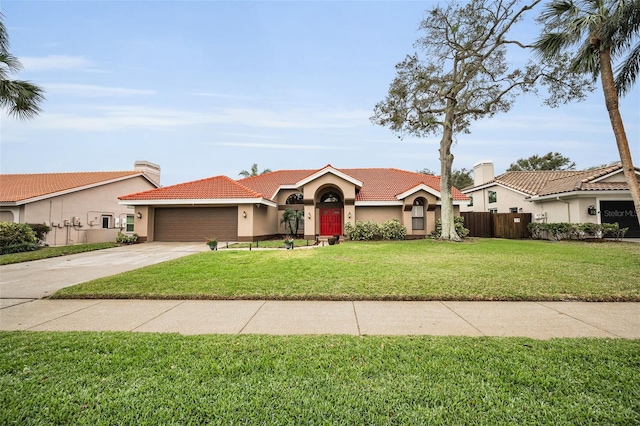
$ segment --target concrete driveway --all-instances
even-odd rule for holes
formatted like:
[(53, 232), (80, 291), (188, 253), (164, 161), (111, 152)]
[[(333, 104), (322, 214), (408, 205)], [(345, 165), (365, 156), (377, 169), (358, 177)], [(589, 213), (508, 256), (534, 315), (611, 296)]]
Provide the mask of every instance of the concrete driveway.
[(21, 299), (36, 299), (49, 296), (59, 289), (102, 277), (108, 276), (200, 252), (209, 250), (205, 243), (165, 243), (154, 242), (95, 251), (60, 257), (0, 266), (0, 297), (3, 306), (14, 304), (9, 299), (14, 299), (16, 303)]

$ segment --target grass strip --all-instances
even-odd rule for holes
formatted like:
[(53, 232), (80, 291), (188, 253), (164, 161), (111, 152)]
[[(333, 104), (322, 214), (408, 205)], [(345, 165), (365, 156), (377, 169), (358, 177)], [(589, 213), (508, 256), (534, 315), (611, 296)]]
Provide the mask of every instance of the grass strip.
[(56, 298), (252, 299), (327, 300), (574, 300), (597, 301), (640, 301), (640, 244), (626, 243), (594, 243), (477, 239), (466, 243), (451, 243), (428, 240), (393, 242), (353, 242), (302, 250), (232, 251), (205, 252), (63, 289), (54, 294)]
[(116, 247), (119, 245), (115, 243), (96, 243), (92, 244), (84, 244), (64, 246), (48, 247), (42, 247), (37, 250), (28, 252), (16, 253), (0, 255), (0, 265), (11, 264), (62, 256), (97, 250), (98, 250)]
[(172, 334), (0, 332), (0, 424), (52, 424), (320, 424), (639, 424), (640, 420), (640, 341), (616, 339), (557, 339), (546, 341), (518, 338), (294, 336), (181, 336)]
[[(255, 242), (247, 243), (238, 243), (230, 244), (228, 248), (284, 248), (284, 239), (278, 239), (276, 240), (267, 240)], [(299, 239), (294, 239), (294, 249), (297, 247), (302, 247), (311, 246), (315, 245), (315, 241), (311, 240)]]

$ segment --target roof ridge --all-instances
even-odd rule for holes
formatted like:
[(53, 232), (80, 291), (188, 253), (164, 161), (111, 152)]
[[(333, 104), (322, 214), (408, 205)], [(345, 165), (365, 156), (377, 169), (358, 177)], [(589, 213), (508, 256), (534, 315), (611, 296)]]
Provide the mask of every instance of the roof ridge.
[(119, 171), (118, 170), (114, 171), (88, 171), (66, 172), (57, 172), (35, 173), (4, 173), (0, 174), (0, 176), (35, 176), (58, 175), (66, 175), (89, 174), (103, 174), (107, 173), (116, 174), (142, 174), (142, 171), (134, 170), (123, 170)]

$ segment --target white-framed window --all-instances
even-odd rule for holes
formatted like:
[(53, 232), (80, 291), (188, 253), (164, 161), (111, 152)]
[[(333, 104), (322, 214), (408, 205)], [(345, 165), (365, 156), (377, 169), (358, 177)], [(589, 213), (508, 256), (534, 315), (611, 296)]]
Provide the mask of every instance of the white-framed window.
[(126, 232), (133, 232), (134, 230), (134, 215), (127, 215), (126, 222)]
[(412, 208), (412, 229), (417, 230), (424, 230), (424, 199), (419, 198), (414, 201)]
[(497, 201), (497, 192), (495, 191), (490, 191), (492, 190), (488, 191), (488, 202), (491, 203), (496, 203)]

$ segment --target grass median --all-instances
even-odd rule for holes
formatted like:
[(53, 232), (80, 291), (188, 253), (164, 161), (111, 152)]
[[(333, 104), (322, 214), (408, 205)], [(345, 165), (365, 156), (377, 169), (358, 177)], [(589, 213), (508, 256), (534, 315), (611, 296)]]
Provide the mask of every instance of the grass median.
[(95, 243), (93, 244), (83, 244), (63, 246), (47, 247), (38, 248), (38, 250), (18, 253), (5, 254), (0, 256), (0, 265), (19, 263), (49, 258), (69, 255), (91, 251), (116, 247), (119, 245), (115, 243)]
[(607, 242), (597, 243), (514, 240), (475, 239), (462, 243), (451, 243), (428, 240), (392, 242), (349, 242), (338, 245), (296, 250), (232, 251), (205, 252), (63, 289), (54, 294), (55, 298), (260, 299), (373, 300), (551, 300), (640, 301), (640, 244)]
[(640, 341), (616, 339), (559, 339), (544, 341), (519, 338), (290, 336), (181, 336), (173, 334), (0, 332), (1, 424), (18, 424), (384, 424), (638, 424), (640, 420)]

